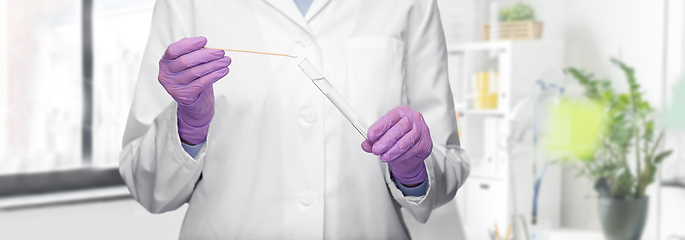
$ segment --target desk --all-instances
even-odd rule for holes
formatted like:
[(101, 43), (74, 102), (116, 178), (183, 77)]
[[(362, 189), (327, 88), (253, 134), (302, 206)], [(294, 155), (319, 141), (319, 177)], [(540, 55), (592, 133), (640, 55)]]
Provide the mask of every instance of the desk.
[(604, 240), (603, 234), (600, 232), (586, 231), (582, 230), (564, 229), (557, 229), (553, 230), (550, 236), (550, 240)]
[[(605, 240), (601, 232), (587, 231), (583, 230), (565, 229), (553, 229), (550, 235), (550, 240)], [(487, 233), (487, 230), (483, 229), (477, 229), (473, 227), (464, 226), (465, 232), (468, 240), (491, 240)], [(500, 234), (504, 234), (504, 232), (500, 232)], [(501, 228), (500, 231), (504, 231)]]
[(188, 205), (183, 205), (180, 209), (162, 214), (151, 214), (132, 198), (121, 199), (96, 201), (79, 203), (70, 203), (18, 209), (0, 210), (0, 239), (55, 239), (88, 240), (94, 239), (103, 240), (123, 240), (178, 239), (182, 221)]

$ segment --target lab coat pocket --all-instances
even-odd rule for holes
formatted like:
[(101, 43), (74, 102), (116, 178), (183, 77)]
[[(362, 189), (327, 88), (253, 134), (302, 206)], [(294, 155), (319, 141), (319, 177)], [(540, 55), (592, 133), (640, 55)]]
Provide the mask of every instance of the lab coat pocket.
[(370, 125), (391, 109), (403, 103), (403, 89), (405, 73), (404, 59), (405, 51), (405, 45), (403, 41), (389, 37), (360, 37), (348, 39), (347, 50), (348, 76), (350, 91), (350, 103)]

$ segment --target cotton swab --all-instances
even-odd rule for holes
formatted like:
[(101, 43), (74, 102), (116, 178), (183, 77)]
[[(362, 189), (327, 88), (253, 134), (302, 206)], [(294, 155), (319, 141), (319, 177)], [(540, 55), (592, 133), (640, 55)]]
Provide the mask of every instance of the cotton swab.
[(265, 52), (253, 51), (245, 50), (229, 49), (219, 48), (209, 47), (205, 47), (203, 48), (210, 49), (221, 50), (233, 52), (241, 52), (245, 53), (262, 54), (267, 55), (284, 56), (293, 58), (297, 58), (297, 55), (289, 54), (275, 53)]

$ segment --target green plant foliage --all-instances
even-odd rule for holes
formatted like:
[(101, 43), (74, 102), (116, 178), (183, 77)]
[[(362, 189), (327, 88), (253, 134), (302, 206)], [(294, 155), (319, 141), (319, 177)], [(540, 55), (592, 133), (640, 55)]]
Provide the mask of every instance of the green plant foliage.
[(500, 21), (508, 22), (513, 21), (518, 21), (535, 20), (535, 16), (534, 9), (530, 5), (520, 2), (510, 7), (501, 9), (500, 12)]
[[(565, 73), (576, 79), (585, 89), (585, 96), (592, 101), (599, 103), (604, 109), (606, 122), (598, 133), (601, 139), (601, 145), (594, 154), (594, 158), (577, 162), (580, 169), (577, 176), (585, 176), (594, 181), (604, 179), (608, 184), (611, 197), (620, 199), (641, 198), (645, 197), (645, 191), (648, 185), (654, 182), (658, 165), (673, 152), (669, 150), (657, 153), (657, 149), (663, 137), (663, 132), (658, 133), (656, 139), (654, 116), (655, 109), (644, 99), (641, 87), (637, 82), (634, 69), (617, 59), (612, 59), (611, 62), (625, 73), (629, 88), (628, 93), (618, 93), (613, 90), (610, 81), (601, 79), (595, 79), (593, 75), (579, 69), (573, 68), (565, 69)], [(631, 170), (628, 163), (629, 159), (635, 162), (636, 169)]]

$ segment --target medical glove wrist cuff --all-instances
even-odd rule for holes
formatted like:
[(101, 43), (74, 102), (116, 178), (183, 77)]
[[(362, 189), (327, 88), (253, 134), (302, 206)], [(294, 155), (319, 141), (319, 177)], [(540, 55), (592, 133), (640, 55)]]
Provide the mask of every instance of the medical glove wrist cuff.
[(419, 184), (423, 182), (427, 179), (427, 173), (425, 165), (426, 164), (422, 162), (419, 167), (412, 170), (408, 172), (397, 172), (393, 170), (393, 166), (391, 164), (389, 165), (393, 176), (396, 180), (405, 185)]
[(185, 106), (180, 103), (179, 102), (177, 110), (177, 117), (182, 120), (187, 124), (192, 127), (199, 127), (207, 125), (212, 120), (214, 113), (214, 109), (212, 105), (207, 109), (201, 109), (205, 105), (200, 105), (196, 107)]
[(206, 116), (200, 119), (195, 119), (191, 117), (179, 106), (177, 110), (178, 127), (178, 131), (180, 138), (190, 144), (195, 145), (205, 142), (208, 133), (209, 125), (213, 116), (213, 110)]

